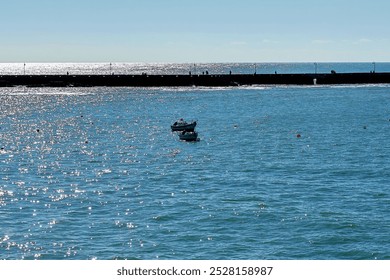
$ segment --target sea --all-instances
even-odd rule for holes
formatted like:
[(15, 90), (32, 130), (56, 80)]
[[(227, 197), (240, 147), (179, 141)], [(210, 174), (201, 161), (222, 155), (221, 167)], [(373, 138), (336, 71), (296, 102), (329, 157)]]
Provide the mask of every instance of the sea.
[[(324, 85), (301, 86), (262, 85), (212, 88), (205, 87), (139, 88), (124, 87), (52, 88), (0, 87), (0, 259), (7, 260), (157, 260), (390, 260), (390, 84), (362, 84), (357, 85)], [(337, 72), (390, 72), (390, 63), (202, 63), (170, 64), (156, 63), (0, 63), (0, 75), (64, 74), (145, 73), (155, 74), (218, 73), (327, 73), (333, 70)], [(179, 118), (197, 121), (198, 142), (183, 142), (170, 127)]]

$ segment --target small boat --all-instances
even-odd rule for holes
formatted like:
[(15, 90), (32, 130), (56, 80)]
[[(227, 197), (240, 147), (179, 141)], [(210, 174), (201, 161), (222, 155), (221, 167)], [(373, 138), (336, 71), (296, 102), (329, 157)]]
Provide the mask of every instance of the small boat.
[(188, 123), (182, 119), (180, 119), (177, 121), (172, 125), (171, 126), (172, 131), (194, 131), (195, 127), (197, 124), (197, 122), (195, 121)]
[(199, 141), (198, 134), (197, 132), (193, 131), (184, 131), (180, 133), (179, 132), (179, 136), (180, 140), (187, 141)]

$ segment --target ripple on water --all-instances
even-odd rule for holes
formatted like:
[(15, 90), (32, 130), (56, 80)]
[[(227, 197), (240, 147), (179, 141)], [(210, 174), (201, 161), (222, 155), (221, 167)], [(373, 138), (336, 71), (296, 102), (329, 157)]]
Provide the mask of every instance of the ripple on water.
[[(51, 89), (7, 89), (1, 94), (0, 143), (0, 212), (2, 216), (2, 231), (0, 237), (1, 258), (10, 259), (289, 259), (389, 259), (387, 238), (389, 215), (388, 169), (390, 148), (386, 131), (389, 125), (387, 94), (387, 88), (367, 87), (269, 87), (222, 89), (133, 89), (129, 88)], [(200, 143), (182, 143), (168, 127), (178, 117), (197, 118)]]

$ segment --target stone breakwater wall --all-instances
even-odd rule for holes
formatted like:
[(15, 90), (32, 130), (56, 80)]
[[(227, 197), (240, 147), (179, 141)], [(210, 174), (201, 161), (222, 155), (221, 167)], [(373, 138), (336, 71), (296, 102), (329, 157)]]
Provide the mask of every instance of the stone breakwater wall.
[(367, 84), (390, 83), (390, 73), (335, 73), (331, 74), (237, 74), (215, 75), (110, 75), (0, 75), (0, 87), (24, 86), (33, 87), (93, 87), (97, 86), (118, 87), (189, 87), (194, 86), (219, 87), (249, 85), (311, 85), (315, 84), (320, 85), (345, 84)]

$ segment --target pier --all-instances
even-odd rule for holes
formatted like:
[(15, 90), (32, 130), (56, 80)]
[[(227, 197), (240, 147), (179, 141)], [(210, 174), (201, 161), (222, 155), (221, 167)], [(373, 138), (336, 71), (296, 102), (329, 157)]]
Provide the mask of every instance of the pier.
[(193, 86), (216, 87), (260, 85), (325, 85), (348, 84), (371, 84), (390, 83), (390, 73), (372, 73), (358, 73), (300, 74), (245, 74), (189, 75), (148, 75), (144, 74), (140, 75), (44, 75), (0, 75), (0, 87), (12, 87), (16, 86), (39, 87), (95, 87), (99, 86), (114, 87), (189, 87)]

